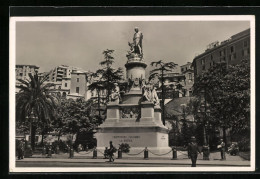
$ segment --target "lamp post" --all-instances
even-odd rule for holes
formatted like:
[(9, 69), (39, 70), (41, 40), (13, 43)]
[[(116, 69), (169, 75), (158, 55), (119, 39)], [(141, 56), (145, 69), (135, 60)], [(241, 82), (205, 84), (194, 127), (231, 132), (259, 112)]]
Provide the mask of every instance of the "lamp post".
[[(208, 117), (210, 114), (210, 110), (208, 109), (207, 108), (206, 94), (205, 90), (202, 90), (202, 91), (204, 95), (204, 100), (201, 106), (200, 107), (199, 111), (198, 109), (198, 114), (201, 116), (203, 116), (203, 120), (199, 120), (201, 121), (199, 122), (202, 123), (203, 127), (203, 150), (202, 148), (203, 154), (203, 160), (209, 160), (210, 151), (209, 144), (209, 135), (208, 137), (208, 141), (207, 139), (206, 130), (206, 126), (207, 128), (209, 124), (208, 123)], [(202, 118), (200, 116), (200, 119)]]
[(35, 116), (33, 112), (31, 112), (31, 114), (26, 118), (29, 119), (30, 123), (30, 141), (29, 139), (31, 149), (34, 151), (35, 139), (35, 127), (34, 123), (36, 122), (38, 118)]

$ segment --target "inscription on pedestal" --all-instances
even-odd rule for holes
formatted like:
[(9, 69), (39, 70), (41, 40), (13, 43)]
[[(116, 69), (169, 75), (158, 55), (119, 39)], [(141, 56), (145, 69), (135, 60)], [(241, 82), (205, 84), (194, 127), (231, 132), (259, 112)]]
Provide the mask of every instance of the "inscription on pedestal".
[(136, 139), (140, 139), (140, 136), (113, 136), (113, 139), (115, 139), (119, 141), (120, 142), (125, 143), (123, 142), (128, 143), (134, 142)]

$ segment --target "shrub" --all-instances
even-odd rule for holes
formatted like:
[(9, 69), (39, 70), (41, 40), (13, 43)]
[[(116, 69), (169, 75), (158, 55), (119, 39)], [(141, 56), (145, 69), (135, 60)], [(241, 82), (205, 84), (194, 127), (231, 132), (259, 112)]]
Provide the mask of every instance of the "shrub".
[(125, 143), (121, 143), (123, 144), (120, 144), (120, 148), (123, 153), (129, 153), (130, 152), (130, 148), (129, 144)]
[(52, 145), (53, 150), (55, 150), (58, 145), (60, 151), (63, 152), (68, 152), (68, 148), (66, 142), (61, 141), (63, 140), (57, 141), (57, 140), (53, 142)]

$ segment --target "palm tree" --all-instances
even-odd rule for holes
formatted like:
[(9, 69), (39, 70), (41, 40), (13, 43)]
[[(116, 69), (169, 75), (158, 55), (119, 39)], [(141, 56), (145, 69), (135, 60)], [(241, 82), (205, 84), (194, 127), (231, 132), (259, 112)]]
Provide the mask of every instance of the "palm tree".
[(57, 105), (57, 101), (54, 96), (50, 94), (50, 87), (54, 85), (49, 83), (45, 84), (44, 82), (47, 80), (48, 76), (40, 80), (37, 74), (37, 72), (33, 77), (30, 73), (29, 75), (30, 79), (28, 80), (23, 80), (19, 79), (18, 81), (23, 84), (18, 87), (22, 90), (16, 95), (16, 112), (17, 120), (20, 121), (28, 121), (28, 119), (31, 124), (31, 145), (33, 150), (34, 150), (35, 142), (36, 124), (40, 122), (46, 125), (50, 125), (51, 121), (55, 118), (55, 110)]

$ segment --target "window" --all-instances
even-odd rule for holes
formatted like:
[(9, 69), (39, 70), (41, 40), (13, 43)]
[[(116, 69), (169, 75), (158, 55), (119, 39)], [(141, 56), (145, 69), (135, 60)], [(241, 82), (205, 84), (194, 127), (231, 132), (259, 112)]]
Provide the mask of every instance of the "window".
[(79, 78), (77, 78), (77, 82), (79, 82)]
[(61, 86), (57, 87), (60, 89), (61, 89)]
[(225, 54), (225, 50), (221, 50), (220, 52), (220, 56), (224, 56)]
[(182, 67), (181, 69), (182, 73), (184, 70)]
[(203, 65), (202, 68), (202, 70), (205, 70), (205, 65)]
[(79, 87), (76, 87), (76, 93), (79, 93)]
[(189, 80), (192, 80), (192, 74), (190, 72), (188, 78), (189, 76)]
[(230, 49), (231, 53), (235, 52), (234, 51), (234, 46), (231, 46)]
[(205, 59), (202, 59), (201, 62), (202, 65), (206, 64), (205, 63)]
[(247, 47), (248, 46), (248, 42), (246, 41), (244, 41), (244, 47)]
[(213, 60), (213, 55), (211, 53), (211, 60)]
[(23, 76), (23, 73), (20, 73), (20, 76)]
[(236, 53), (232, 54), (229, 56), (229, 61), (231, 61), (235, 59), (236, 59)]
[(65, 83), (65, 87), (67, 87), (67, 83)]

